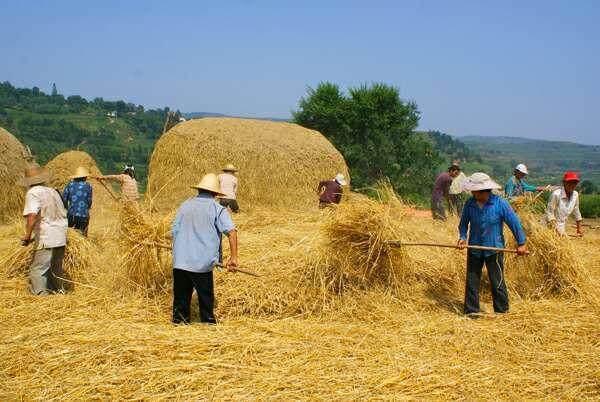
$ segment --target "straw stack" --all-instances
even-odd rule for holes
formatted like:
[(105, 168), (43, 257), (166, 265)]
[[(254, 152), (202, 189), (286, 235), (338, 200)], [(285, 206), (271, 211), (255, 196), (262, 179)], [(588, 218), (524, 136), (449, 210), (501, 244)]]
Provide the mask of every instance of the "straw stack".
[(342, 156), (328, 140), (318, 132), (288, 123), (229, 118), (203, 118), (178, 124), (159, 139), (153, 152), (149, 166), (148, 194), (160, 210), (172, 210), (192, 194), (189, 186), (197, 182), (206, 173), (219, 172), (226, 163), (233, 163), (239, 170), (239, 187), (238, 196), (242, 209), (252, 210), (258, 207), (297, 209), (316, 205), (316, 192), (319, 181), (332, 178), (337, 173), (348, 175), (348, 169)]
[(5, 223), (20, 216), (23, 207), (25, 190), (19, 184), (20, 179), (22, 179), (27, 164), (32, 158), (27, 149), (10, 133), (4, 129), (0, 128), (0, 167), (0, 186), (2, 190), (0, 193), (0, 224)]

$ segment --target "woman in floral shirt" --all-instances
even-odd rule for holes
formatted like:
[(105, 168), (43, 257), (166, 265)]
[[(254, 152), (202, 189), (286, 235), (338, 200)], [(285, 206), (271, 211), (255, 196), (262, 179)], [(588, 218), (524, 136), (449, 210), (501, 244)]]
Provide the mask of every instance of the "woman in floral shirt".
[(64, 189), (62, 196), (67, 212), (68, 226), (77, 229), (83, 234), (87, 236), (89, 221), (89, 210), (92, 205), (92, 186), (86, 181), (89, 174), (88, 170), (84, 167), (78, 167), (75, 175), (71, 176), (71, 180)]

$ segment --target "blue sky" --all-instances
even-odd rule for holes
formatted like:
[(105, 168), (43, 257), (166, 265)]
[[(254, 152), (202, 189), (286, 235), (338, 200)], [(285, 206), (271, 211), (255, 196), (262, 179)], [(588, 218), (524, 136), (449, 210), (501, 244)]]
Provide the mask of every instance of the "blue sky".
[(563, 140), (600, 144), (600, 2), (594, 0), (562, 1), (291, 1), (101, 1), (2, 1), (0, 8), (0, 80), (19, 86), (38, 86), (47, 92), (54, 81), (62, 94), (121, 99), (151, 107), (169, 106), (186, 112), (205, 111), (248, 116), (288, 117), (307, 87), (328, 80), (345, 87), (380, 81), (397, 86), (404, 98), (416, 101), (422, 113), (421, 128), (435, 129), (457, 135), (504, 135)]

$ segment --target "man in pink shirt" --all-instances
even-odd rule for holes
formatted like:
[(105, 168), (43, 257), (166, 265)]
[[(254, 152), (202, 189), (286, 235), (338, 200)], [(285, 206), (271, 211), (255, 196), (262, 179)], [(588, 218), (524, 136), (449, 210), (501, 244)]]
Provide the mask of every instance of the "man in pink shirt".
[(219, 198), (219, 203), (223, 206), (230, 209), (234, 213), (239, 212), (239, 206), (236, 199), (238, 184), (238, 180), (235, 174), (237, 170), (234, 165), (228, 164), (222, 169), (223, 173), (218, 176), (219, 183), (224, 196)]

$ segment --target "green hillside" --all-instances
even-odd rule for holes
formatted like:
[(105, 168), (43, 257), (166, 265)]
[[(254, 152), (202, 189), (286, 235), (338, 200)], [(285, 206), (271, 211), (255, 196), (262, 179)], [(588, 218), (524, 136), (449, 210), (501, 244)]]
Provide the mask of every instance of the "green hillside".
[(580, 172), (583, 180), (588, 180), (600, 187), (600, 146), (585, 145), (567, 142), (539, 140), (511, 137), (497, 137), (465, 136), (457, 139), (466, 144), (472, 151), (480, 157), (480, 161), (471, 161), (465, 165), (466, 170), (481, 170), (489, 172), (499, 180), (505, 180), (510, 176), (515, 165), (519, 163), (524, 163), (530, 168), (530, 181), (536, 184), (559, 184), (565, 170), (574, 170)]

